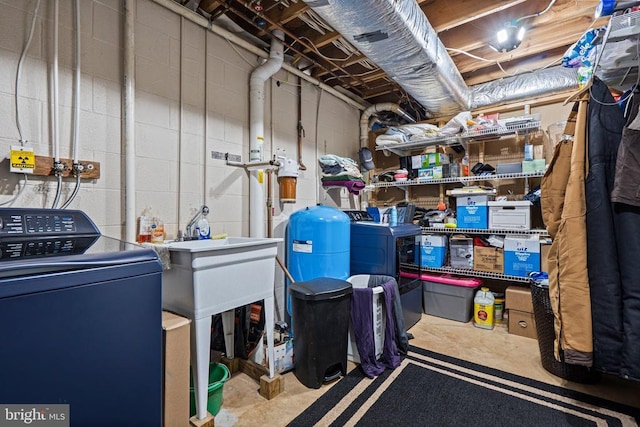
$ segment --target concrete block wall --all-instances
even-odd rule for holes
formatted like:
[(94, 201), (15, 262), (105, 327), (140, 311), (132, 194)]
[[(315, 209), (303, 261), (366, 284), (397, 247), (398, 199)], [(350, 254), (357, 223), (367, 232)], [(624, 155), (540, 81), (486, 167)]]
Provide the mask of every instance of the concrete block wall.
[[(176, 234), (201, 203), (212, 205), (213, 233), (248, 234), (248, 180), (244, 171), (211, 158), (211, 150), (240, 154), (245, 162), (248, 158), (248, 81), (251, 72), (261, 61), (255, 56), (149, 0), (137, 0), (135, 33), (136, 55), (136, 207), (139, 214), (146, 206), (166, 221), (169, 234)], [(83, 182), (79, 195), (72, 207), (86, 210), (107, 235), (123, 238), (122, 196), (124, 176), (121, 144), (123, 41), (123, 2), (116, 0), (81, 1), (82, 74), (80, 112), (80, 159), (101, 161), (102, 177), (92, 182)], [(317, 155), (331, 153), (354, 157), (357, 150), (359, 112), (327, 93), (302, 81), (302, 120), (306, 131), (302, 155), (308, 170), (302, 172), (298, 183), (298, 204), (276, 206), (276, 216), (285, 215), (299, 207), (317, 203), (319, 194), (326, 199), (319, 187)], [(52, 156), (50, 107), (53, 18), (53, 2), (42, 1), (33, 38), (23, 69), (18, 100), (25, 137), (38, 155)], [(19, 144), (15, 121), (15, 70), (26, 38), (35, 1), (0, 0), (0, 64), (5, 72), (0, 75), (0, 155), (8, 156), (9, 146)], [(297, 92), (298, 78), (281, 71), (266, 84), (265, 158), (277, 153), (296, 158)], [(60, 72), (60, 136), (62, 157), (71, 157), (74, 49), (73, 0), (60, 0), (59, 56)], [(49, 207), (56, 182), (52, 178), (30, 177), (27, 188), (13, 206)], [(0, 194), (0, 203), (10, 199), (22, 182), (22, 175), (10, 175), (4, 168), (0, 173), (5, 183)], [(63, 198), (73, 190), (73, 182), (65, 180)]]
[[(247, 173), (241, 168), (227, 166), (223, 160), (212, 159), (211, 151), (242, 155), (242, 161), (248, 161), (249, 143), (249, 76), (261, 59), (149, 0), (136, 0), (135, 49), (135, 73), (136, 215), (148, 208), (164, 220), (168, 238), (174, 238), (201, 204), (209, 205), (212, 234), (249, 235), (249, 183)], [(83, 180), (79, 194), (69, 208), (85, 210), (105, 235), (124, 239), (124, 184), (125, 176), (122, 140), (123, 1), (119, 0), (81, 0), (81, 82), (79, 159), (101, 162), (101, 178), (94, 180)], [(359, 111), (309, 83), (302, 81), (302, 122), (306, 133), (301, 155), (308, 170), (301, 171), (297, 183), (297, 200), (295, 204), (279, 204), (277, 182), (274, 175), (273, 236), (283, 238), (289, 214), (318, 202), (343, 207), (354, 207), (353, 199), (340, 191), (326, 192), (320, 188), (319, 155), (330, 153), (357, 159)], [(0, 0), (0, 127), (0, 203), (12, 200), (24, 182), (22, 175), (8, 173), (10, 146), (20, 144), (15, 122), (15, 76), (17, 64), (27, 36), (35, 0)], [(52, 156), (50, 107), (53, 24), (53, 1), (42, 0), (33, 38), (23, 68), (18, 99), (24, 136), (37, 155)], [(266, 85), (264, 158), (277, 154), (297, 159), (297, 132), (298, 78), (280, 70)], [(60, 0), (59, 60), (60, 70), (60, 157), (71, 158), (74, 49), (73, 0)], [(30, 176), (25, 189), (11, 205), (15, 207), (50, 207), (56, 194), (55, 178)], [(284, 275), (277, 267), (278, 313), (283, 313)], [(73, 192), (74, 179), (63, 182), (62, 202)], [(283, 243), (279, 254), (284, 259)]]

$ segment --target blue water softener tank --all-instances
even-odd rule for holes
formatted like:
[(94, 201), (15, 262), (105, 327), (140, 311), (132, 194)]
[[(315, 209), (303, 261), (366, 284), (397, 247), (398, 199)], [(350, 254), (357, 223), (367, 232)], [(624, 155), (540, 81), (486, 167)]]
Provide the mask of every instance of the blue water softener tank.
[(312, 280), (321, 277), (340, 279), (346, 280), (350, 275), (350, 221), (348, 216), (343, 212), (333, 207), (318, 205), (294, 212), (290, 217), (287, 244), (288, 269), (296, 282)]

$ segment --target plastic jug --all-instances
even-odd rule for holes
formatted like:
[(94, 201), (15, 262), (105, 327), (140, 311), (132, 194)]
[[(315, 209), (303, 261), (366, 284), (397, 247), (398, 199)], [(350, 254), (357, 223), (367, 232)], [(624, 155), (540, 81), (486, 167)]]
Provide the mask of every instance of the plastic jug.
[(478, 292), (477, 290), (474, 300), (474, 326), (486, 329), (493, 329), (494, 325), (494, 308), (495, 298), (492, 292), (487, 287), (482, 287)]
[(397, 226), (398, 224), (398, 217), (397, 208), (394, 206), (393, 205), (390, 209), (390, 226)]

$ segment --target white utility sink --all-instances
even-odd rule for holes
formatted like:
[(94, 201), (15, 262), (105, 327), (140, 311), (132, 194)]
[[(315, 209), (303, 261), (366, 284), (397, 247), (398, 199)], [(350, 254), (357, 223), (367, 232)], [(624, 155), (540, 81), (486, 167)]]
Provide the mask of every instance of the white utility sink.
[[(210, 250), (216, 250), (224, 247), (229, 248), (233, 247), (234, 248), (267, 244), (274, 239), (262, 238), (238, 237), (228, 237), (223, 239), (192, 240), (186, 241), (178, 241), (169, 243), (168, 246), (171, 251), (181, 251), (196, 252)], [(280, 242), (283, 239), (279, 239)]]
[(270, 378), (274, 375), (273, 359), (274, 303), (274, 280), (277, 245), (282, 238), (270, 238), (229, 237), (224, 239), (212, 240), (195, 240), (169, 243), (171, 268), (163, 271), (163, 308), (182, 315), (191, 319), (191, 363), (195, 373), (194, 380), (197, 414), (199, 419), (205, 418), (207, 413), (206, 409), (210, 347), (211, 325), (211, 315), (222, 313), (226, 352), (229, 359), (234, 357), (234, 309), (264, 299), (265, 320)]

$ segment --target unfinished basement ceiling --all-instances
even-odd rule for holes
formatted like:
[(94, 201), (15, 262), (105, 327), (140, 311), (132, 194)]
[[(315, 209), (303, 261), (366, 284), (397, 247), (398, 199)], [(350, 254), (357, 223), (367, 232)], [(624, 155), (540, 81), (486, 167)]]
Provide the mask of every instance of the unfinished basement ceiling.
[[(461, 77), (460, 86), (471, 87), (513, 75), (541, 69), (552, 64), (557, 66), (564, 52), (583, 35), (589, 27), (600, 27), (607, 24), (607, 17), (594, 21), (594, 12), (599, 0), (557, 0), (546, 13), (522, 20), (527, 30), (524, 41), (515, 50), (499, 54), (488, 45), (498, 28), (507, 21), (533, 15), (545, 9), (550, 2), (546, 0), (413, 0), (396, 1), (379, 0), (380, 4), (389, 2), (391, 8), (407, 8), (425, 16), (428, 25), (451, 58), (453, 73), (445, 70), (444, 85)], [(300, 0), (173, 0), (223, 26), (228, 26), (231, 22), (268, 46), (273, 29), (281, 29), (285, 35), (286, 60), (328, 85), (372, 104), (384, 102), (400, 103), (401, 107), (420, 120), (436, 115), (432, 102), (417, 102), (415, 88), (382, 70), (373, 58), (366, 57), (357, 47), (352, 35), (344, 30), (350, 26), (342, 25), (343, 35), (327, 22), (332, 16), (323, 13), (327, 19), (321, 18), (322, 6), (333, 1), (309, 0), (308, 4)], [(446, 92), (443, 101), (443, 116), (450, 115), (455, 107), (450, 105), (450, 96)], [(550, 93), (540, 95), (546, 102), (552, 102), (557, 95)], [(350, 4), (365, 5), (368, 2), (354, 1)], [(398, 52), (389, 52), (389, 56), (401, 55), (400, 48)], [(484, 60), (465, 55), (461, 50)], [(454, 90), (451, 97), (461, 98)]]

